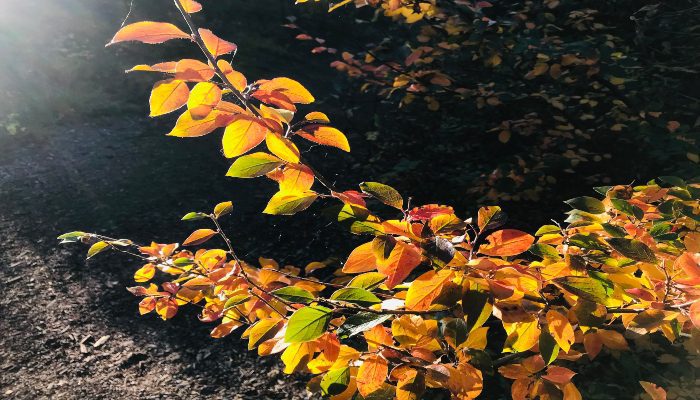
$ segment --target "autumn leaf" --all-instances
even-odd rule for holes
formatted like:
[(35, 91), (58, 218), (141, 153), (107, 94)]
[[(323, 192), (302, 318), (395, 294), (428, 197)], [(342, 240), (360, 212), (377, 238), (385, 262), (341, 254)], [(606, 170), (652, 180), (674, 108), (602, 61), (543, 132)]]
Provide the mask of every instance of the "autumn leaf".
[(298, 132), (298, 135), (310, 141), (323, 145), (335, 147), (347, 152), (349, 152), (350, 148), (347, 137), (342, 132), (335, 128), (324, 125), (320, 126), (303, 128), (305, 129)]
[(278, 92), (282, 94), (287, 98), (294, 103), (308, 104), (313, 102), (315, 99), (303, 85), (292, 79), (284, 77), (281, 77), (266, 81), (262, 81), (259, 85), (258, 90), (254, 93), (269, 94), (274, 92)]
[(149, 99), (150, 109), (150, 116), (153, 117), (163, 115), (179, 109), (187, 103), (190, 91), (187, 85), (184, 81), (173, 79), (158, 81), (154, 86)]
[(275, 132), (269, 132), (265, 138), (266, 144), (269, 151), (281, 159), (291, 163), (298, 163), (300, 160), (300, 152), (296, 145), (290, 140)]
[(381, 387), (388, 375), (388, 361), (379, 355), (375, 354), (365, 359), (358, 371), (356, 378), (358, 391), (362, 396), (366, 397)]
[(405, 304), (407, 310), (425, 311), (429, 309), (433, 302), (441, 293), (446, 283), (450, 282), (454, 274), (451, 270), (445, 269), (438, 271), (429, 271), (419, 277), (410, 284), (406, 297)]
[(376, 257), (373, 250), (372, 242), (368, 242), (357, 247), (351, 252), (347, 260), (343, 266), (342, 271), (345, 273), (359, 273), (377, 270), (377, 264)]
[(232, 65), (227, 61), (222, 59), (217, 61), (217, 65), (224, 75), (229, 82), (233, 85), (236, 90), (241, 91), (245, 90), (247, 84), (247, 80), (245, 76), (241, 73), (233, 69)]
[(413, 245), (398, 241), (392, 250), (388, 258), (384, 261), (379, 262), (378, 267), (378, 271), (388, 277), (385, 284), (390, 289), (403, 282), (413, 270), (420, 264), (422, 257), (420, 251)]
[(559, 312), (553, 310), (549, 310), (546, 315), (547, 325), (548, 331), (562, 350), (566, 353), (568, 353), (571, 346), (575, 340), (574, 331), (567, 317)]
[(221, 100), (222, 96), (222, 91), (217, 85), (209, 82), (198, 82), (193, 88), (187, 101), (187, 106), (193, 118), (198, 119), (205, 117), (216, 107)]
[(186, 13), (194, 13), (198, 12), (202, 10), (202, 6), (201, 4), (194, 0), (178, 0), (182, 6)]
[(229, 169), (226, 175), (231, 177), (244, 178), (252, 178), (264, 175), (274, 170), (285, 163), (275, 156), (262, 152), (257, 152), (251, 154), (242, 156), (236, 159)]
[(397, 190), (387, 185), (376, 182), (364, 182), (360, 184), (360, 189), (365, 193), (370, 195), (385, 204), (400, 210), (403, 208), (403, 199)]
[(271, 132), (268, 127), (257, 118), (249, 116), (238, 116), (233, 122), (226, 127), (222, 140), (224, 155), (228, 158), (232, 158), (244, 154), (264, 141), (267, 134)]
[(644, 381), (638, 381), (646, 393), (650, 396), (652, 400), (666, 400), (667, 394), (665, 390), (661, 387), (653, 383)]
[(271, 198), (263, 212), (267, 214), (284, 215), (291, 215), (304, 210), (310, 206), (318, 196), (316, 192), (309, 190), (305, 191), (279, 191)]
[(199, 119), (195, 119), (189, 111), (185, 111), (178, 119), (173, 129), (168, 134), (168, 136), (181, 137), (198, 137), (206, 135), (217, 129), (222, 127), (224, 123), (228, 121), (230, 117), (226, 114), (217, 111), (213, 111), (203, 118)]
[(230, 53), (236, 51), (237, 47), (235, 44), (224, 40), (215, 35), (211, 30), (199, 28), (198, 32), (208, 51), (216, 58), (222, 55)]
[(127, 41), (138, 41), (149, 44), (158, 44), (173, 39), (191, 39), (189, 35), (170, 23), (146, 21), (142, 21), (127, 25), (123, 27), (119, 30), (108, 44), (109, 45), (120, 42)]
[(482, 245), (479, 249), (479, 253), (490, 256), (499, 256), (501, 257), (517, 255), (528, 250), (535, 240), (533, 236), (521, 231), (512, 229), (504, 229), (493, 233), (486, 237), (487, 244)]
[(217, 232), (211, 229), (198, 229), (191, 234), (183, 243), (183, 245), (188, 246), (192, 246), (201, 244), (207, 241), (217, 234)]

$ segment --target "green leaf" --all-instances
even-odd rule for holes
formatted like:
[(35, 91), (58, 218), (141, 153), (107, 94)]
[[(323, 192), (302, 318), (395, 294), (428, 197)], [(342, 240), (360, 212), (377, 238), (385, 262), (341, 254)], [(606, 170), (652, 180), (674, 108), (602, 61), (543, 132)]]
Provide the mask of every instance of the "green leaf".
[(321, 306), (308, 306), (297, 310), (290, 317), (285, 335), (285, 341), (289, 343), (298, 343), (311, 341), (321, 336), (327, 330), (332, 314), (332, 310)]
[(657, 262), (657, 259), (654, 253), (647, 245), (640, 241), (632, 239), (620, 238), (611, 238), (606, 240), (614, 250), (619, 252), (624, 256), (637, 261), (651, 263)]
[(342, 393), (347, 387), (350, 381), (350, 367), (345, 367), (343, 368), (330, 370), (322, 377), (320, 384), (321, 389), (324, 396), (333, 396)]
[(572, 236), (568, 239), (568, 244), (571, 245), (590, 250), (607, 250), (607, 247), (599, 240), (599, 236), (595, 234), (590, 233), (588, 234), (576, 234)]
[(235, 295), (229, 298), (226, 302), (224, 306), (224, 309), (228, 309), (248, 301), (252, 298), (249, 294), (245, 293), (246, 294), (241, 294)]
[(541, 258), (554, 261), (558, 261), (561, 260), (561, 257), (557, 251), (553, 246), (547, 244), (537, 243), (531, 246), (529, 250), (531, 253)]
[(87, 258), (90, 258), (103, 251), (109, 247), (108, 243), (104, 241), (100, 241), (95, 243), (88, 249)]
[(596, 187), (592, 188), (598, 193), (603, 196), (606, 196), (608, 191), (612, 188), (614, 187), (612, 186), (598, 186), (600, 187)]
[(669, 187), (673, 186), (680, 187), (684, 187), (688, 184), (681, 178), (676, 176), (660, 176), (662, 177), (658, 177), (659, 185), (663, 187)]
[(78, 231), (73, 231), (75, 232), (71, 232), (63, 234), (57, 237), (58, 240), (61, 240), (60, 244), (67, 243), (71, 243), (79, 241), (82, 237), (88, 235), (84, 232)]
[(388, 314), (379, 314), (368, 312), (360, 312), (347, 318), (337, 331), (338, 338), (348, 338), (368, 330), (392, 318), (392, 315)]
[(252, 178), (261, 176), (267, 174), (285, 163), (280, 159), (272, 155), (262, 152), (258, 152), (251, 154), (242, 156), (235, 160), (229, 169), (226, 175), (227, 176), (239, 178)]
[(316, 192), (308, 190), (309, 191), (280, 191), (274, 194), (266, 207), (262, 212), (266, 214), (281, 215), (291, 215), (304, 210), (310, 206), (315, 201), (318, 196)]
[(535, 234), (535, 236), (541, 236), (546, 234), (555, 233), (561, 233), (561, 228), (555, 225), (545, 225), (541, 227), (540, 227)]
[(627, 235), (627, 233), (625, 229), (621, 227), (607, 223), (603, 223), (602, 226), (605, 231), (610, 235), (614, 237), (623, 237)]
[(362, 192), (370, 195), (385, 204), (400, 210), (403, 208), (403, 200), (399, 192), (390, 186), (375, 182), (364, 182), (359, 185)]
[(539, 340), (539, 347), (541, 355), (547, 365), (548, 365), (555, 361), (559, 353), (560, 347), (556, 342), (547, 329), (542, 329)]
[(284, 287), (271, 292), (274, 295), (292, 303), (308, 304), (313, 301), (315, 297), (311, 293), (306, 290), (297, 287), (291, 286), (287, 286), (289, 287)]
[(174, 260), (173, 263), (176, 267), (185, 267), (193, 264), (193, 260), (187, 257), (181, 257)]
[(378, 272), (369, 272), (357, 276), (352, 279), (346, 286), (353, 288), (358, 288), (362, 289), (371, 290), (381, 285), (387, 278), (385, 275)]
[(589, 277), (567, 276), (568, 277), (555, 278), (553, 281), (561, 286), (566, 290), (586, 300), (605, 305), (609, 297), (609, 292), (605, 285), (599, 280)]
[(583, 196), (581, 197), (577, 197), (568, 200), (564, 202), (575, 209), (594, 214), (599, 214), (605, 212), (605, 207), (601, 200), (588, 196)]
[(202, 219), (207, 218), (207, 214), (199, 212), (190, 212), (183, 216), (181, 220), (184, 221), (198, 220)]
[(356, 304), (363, 306), (369, 306), (381, 303), (381, 300), (377, 296), (370, 292), (364, 289), (358, 288), (342, 288), (333, 293), (330, 298), (332, 300), (336, 300), (343, 301)]
[(643, 210), (637, 206), (629, 203), (626, 200), (614, 198), (610, 200), (614, 208), (627, 215), (635, 218), (639, 220), (643, 218), (644, 214)]

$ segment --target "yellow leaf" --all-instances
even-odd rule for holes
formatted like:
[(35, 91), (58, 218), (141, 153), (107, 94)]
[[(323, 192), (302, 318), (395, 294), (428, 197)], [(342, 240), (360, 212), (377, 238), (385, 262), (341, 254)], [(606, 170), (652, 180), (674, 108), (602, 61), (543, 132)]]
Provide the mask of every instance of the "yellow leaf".
[(214, 214), (216, 218), (218, 218), (229, 213), (233, 210), (233, 205), (231, 201), (226, 201), (228, 202), (222, 202), (216, 205), (214, 209)]
[(308, 190), (309, 191), (280, 191), (273, 195), (263, 212), (267, 214), (282, 215), (291, 215), (304, 210), (309, 207), (318, 196), (316, 192)]
[(281, 356), (281, 359), (285, 365), (284, 373), (290, 374), (303, 369), (306, 368), (306, 364), (310, 361), (317, 346), (313, 340), (309, 342), (297, 343), (293, 343), (285, 350)]
[(541, 332), (537, 321), (525, 322), (505, 323), (503, 324), (508, 336), (504, 345), (504, 351), (513, 352), (523, 352), (529, 350), (538, 343), (540, 334)]
[(184, 112), (178, 119), (174, 127), (168, 136), (183, 137), (198, 137), (206, 135), (219, 128), (225, 125), (231, 118), (230, 114), (223, 113), (215, 110), (210, 113), (205, 117), (200, 119), (195, 119), (189, 111)]
[(222, 91), (217, 85), (210, 82), (198, 82), (193, 88), (187, 101), (187, 106), (193, 118), (200, 119), (207, 116), (218, 104), (221, 100), (222, 96)]
[(557, 343), (564, 352), (568, 353), (571, 346), (575, 340), (573, 327), (571, 325), (567, 317), (559, 312), (553, 310), (549, 310), (546, 315), (547, 324), (548, 330)]
[(152, 279), (155, 274), (155, 266), (149, 263), (145, 265), (134, 273), (134, 280), (137, 282), (147, 282)]
[(346, 136), (342, 132), (335, 128), (323, 125), (323, 126), (308, 127), (297, 133), (302, 137), (313, 142), (323, 145), (335, 147), (347, 152), (351, 150)]
[(150, 116), (153, 117), (169, 113), (180, 108), (187, 103), (190, 91), (187, 85), (184, 81), (175, 79), (170, 79), (157, 82), (154, 86), (149, 99), (150, 107)]
[(284, 77), (279, 77), (266, 81), (262, 81), (259, 86), (257, 92), (268, 94), (275, 92), (281, 93), (291, 101), (295, 103), (307, 104), (312, 103), (315, 99), (307, 89), (297, 81)]
[(269, 150), (275, 155), (283, 160), (293, 163), (298, 163), (300, 159), (300, 153), (296, 145), (290, 140), (281, 136), (281, 135), (275, 132), (269, 132), (265, 138), (266, 144)]
[(235, 157), (244, 154), (258, 145), (264, 140), (267, 134), (271, 132), (265, 124), (257, 118), (249, 116), (237, 116), (235, 120), (226, 127), (222, 140), (224, 155), (228, 158)]

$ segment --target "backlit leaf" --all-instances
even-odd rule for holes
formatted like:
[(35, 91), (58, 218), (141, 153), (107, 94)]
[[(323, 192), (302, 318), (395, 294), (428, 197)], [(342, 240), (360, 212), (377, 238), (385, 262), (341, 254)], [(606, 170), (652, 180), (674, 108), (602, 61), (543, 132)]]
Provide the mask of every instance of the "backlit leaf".
[(493, 256), (512, 256), (517, 255), (526, 251), (531, 247), (535, 240), (533, 236), (521, 231), (512, 229), (504, 229), (491, 234), (485, 239), (489, 242), (479, 247), (479, 252), (486, 255)]
[(265, 139), (269, 151), (281, 159), (293, 163), (298, 163), (300, 159), (300, 153), (296, 145), (290, 140), (275, 132), (269, 132)]
[(187, 101), (187, 106), (193, 118), (198, 119), (207, 116), (218, 104), (221, 100), (222, 96), (222, 92), (218, 85), (208, 82), (198, 82), (193, 88)]
[(316, 192), (308, 190), (310, 191), (280, 191), (274, 194), (263, 211), (262, 213), (280, 215), (291, 215), (304, 210), (310, 206), (315, 201), (318, 196)]
[(388, 277), (385, 283), (390, 290), (405, 280), (413, 269), (414, 269), (421, 263), (421, 253), (414, 245), (398, 241), (392, 250), (388, 258), (378, 264), (378, 271)]
[(450, 282), (454, 274), (450, 269), (444, 269), (436, 272), (432, 270), (425, 273), (412, 282), (407, 293), (405, 303), (406, 309), (410, 310), (423, 311), (428, 310), (435, 300), (441, 293), (446, 283)]
[(276, 290), (271, 292), (274, 295), (292, 303), (310, 304), (315, 298), (311, 293), (306, 290), (296, 287), (292, 286), (288, 286)]
[(229, 213), (233, 210), (233, 205), (231, 201), (225, 201), (227, 202), (222, 202), (217, 204), (214, 209), (214, 215), (217, 219), (218, 218)]
[(564, 202), (575, 209), (594, 214), (599, 214), (605, 212), (605, 207), (603, 203), (599, 200), (595, 198), (588, 196), (584, 196), (580, 197), (576, 197)]
[(640, 241), (632, 239), (620, 238), (610, 238), (606, 240), (613, 248), (624, 256), (632, 259), (638, 261), (650, 263), (655, 263), (657, 259), (654, 253), (647, 245)]
[(184, 32), (174, 25), (170, 23), (146, 21), (142, 21), (124, 26), (119, 30), (108, 44), (109, 45), (120, 42), (127, 41), (139, 41), (144, 43), (153, 44), (162, 43), (168, 40), (175, 39), (190, 39), (190, 35)]
[(553, 310), (549, 310), (546, 315), (547, 325), (548, 331), (562, 350), (566, 353), (568, 353), (571, 346), (575, 340), (574, 331), (567, 317), (559, 312)]
[(350, 381), (350, 367), (343, 367), (345, 368), (333, 369), (326, 373), (321, 380), (320, 385), (322, 392), (325, 396), (331, 396), (340, 394), (346, 389)]
[(289, 343), (294, 343), (307, 342), (315, 339), (321, 336), (327, 330), (331, 317), (331, 310), (321, 306), (307, 306), (295, 311), (290, 318), (288, 324), (285, 334), (285, 340)]
[(365, 193), (370, 195), (385, 204), (400, 210), (403, 208), (403, 199), (399, 193), (399, 192), (390, 186), (375, 182), (364, 182), (360, 184), (360, 189)]
[(364, 289), (358, 288), (341, 288), (333, 293), (329, 299), (343, 301), (356, 304), (367, 307), (372, 305), (381, 303), (380, 299), (372, 293)]
[(270, 131), (268, 127), (261, 121), (255, 117), (245, 116), (238, 116), (233, 122), (226, 127), (222, 140), (224, 155), (228, 158), (232, 158), (244, 154), (258, 145), (262, 142)]
[(180, 108), (187, 103), (190, 90), (185, 82), (177, 79), (170, 79), (157, 82), (154, 86), (149, 99), (150, 109), (150, 116), (153, 117), (163, 115), (171, 112)]
[(387, 378), (388, 372), (388, 361), (384, 358), (377, 354), (374, 354), (365, 359), (363, 363), (360, 366), (356, 377), (357, 387), (360, 394), (365, 397), (369, 395), (380, 388)]
[(262, 152), (257, 152), (251, 154), (242, 156), (236, 159), (229, 169), (226, 175), (231, 177), (244, 178), (250, 178), (262, 176), (284, 164), (284, 162), (275, 156)]
[(105, 250), (109, 247), (108, 243), (104, 241), (98, 241), (90, 246), (87, 253), (87, 258), (90, 258), (101, 252)]
[(323, 125), (319, 126), (306, 128), (302, 131), (298, 131), (298, 135), (306, 139), (319, 144), (335, 147), (347, 152), (350, 152), (350, 146), (346, 136), (342, 132), (335, 128)]
[(553, 281), (562, 286), (566, 290), (586, 300), (605, 305), (609, 296), (609, 290), (598, 280), (588, 277), (568, 276), (566, 277), (555, 278)]
[(203, 243), (207, 241), (217, 234), (217, 232), (211, 229), (198, 229), (191, 234), (182, 244), (186, 246), (194, 245), (198, 245)]
[(198, 32), (202, 39), (208, 51), (216, 58), (222, 55), (230, 53), (236, 51), (237, 47), (235, 44), (224, 40), (215, 35), (211, 30), (200, 28)]

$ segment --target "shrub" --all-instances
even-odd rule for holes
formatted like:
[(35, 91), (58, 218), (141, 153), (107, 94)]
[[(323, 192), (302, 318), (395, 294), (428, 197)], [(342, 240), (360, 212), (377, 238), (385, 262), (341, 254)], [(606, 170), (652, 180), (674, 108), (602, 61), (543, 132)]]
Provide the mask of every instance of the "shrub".
[[(240, 327), (250, 349), (261, 355), (279, 354), (287, 372), (308, 371), (314, 374), (308, 388), (335, 399), (416, 399), (442, 390), (455, 399), (472, 399), (483, 393), (485, 379), (495, 375), (511, 380), (512, 398), (581, 398), (574, 372), (604, 352), (642, 351), (634, 339), (658, 333), (672, 343), (683, 340), (689, 353), (700, 351), (700, 185), (669, 176), (638, 185), (596, 187), (599, 197), (579, 197), (566, 201), (572, 208), (563, 224), (543, 225), (534, 235), (505, 227), (506, 215), (497, 205), (478, 209), (475, 218), (462, 219), (450, 206), (431, 204), (413, 207), (394, 188), (378, 182), (364, 182), (355, 190), (339, 191), (302, 157), (297, 144), (302, 140), (350, 151), (346, 135), (331, 126), (327, 115), (316, 111), (296, 120), (297, 105), (312, 103), (315, 98), (299, 83), (287, 77), (250, 81), (221, 56), (236, 52), (236, 45), (196, 26), (189, 15), (202, 9), (194, 0), (174, 0), (190, 32), (169, 23), (145, 21), (123, 26), (109, 44), (132, 40), (153, 44), (176, 39), (190, 40), (200, 47), (207, 62), (191, 59), (136, 66), (131, 70), (164, 73), (168, 78), (155, 83), (150, 99), (151, 117), (186, 108), (168, 135), (189, 138), (207, 135), (223, 127), (222, 154), (235, 159), (226, 175), (241, 178), (267, 177), (280, 185), (262, 212), (281, 215), (299, 213), (319, 199), (337, 204), (337, 223), (367, 240), (351, 252), (340, 268), (329, 261), (308, 263), (303, 269), (260, 258), (257, 265), (242, 260), (218, 221), (233, 210), (232, 202), (218, 203), (211, 212), (190, 212), (181, 219), (204, 223), (181, 243), (145, 245), (92, 233), (72, 232), (60, 236), (61, 241), (89, 243), (88, 258), (109, 250), (139, 257), (144, 263), (134, 274), (134, 281), (145, 284), (128, 290), (141, 298), (138, 312), (172, 319), (184, 304), (201, 308), (200, 321), (216, 324), (210, 336), (221, 339)], [(655, 399), (666, 398), (664, 389), (643, 380), (640, 385)], [(225, 247), (207, 247), (217, 237)]]

